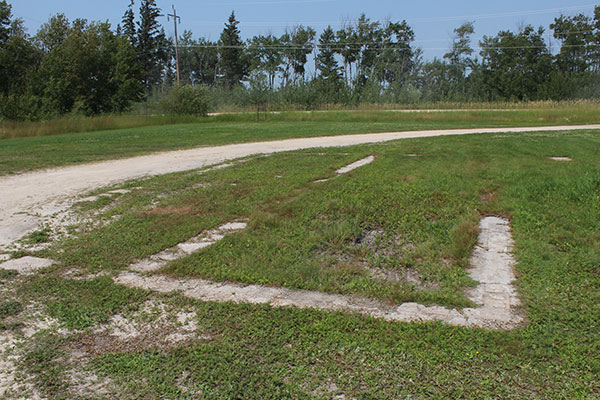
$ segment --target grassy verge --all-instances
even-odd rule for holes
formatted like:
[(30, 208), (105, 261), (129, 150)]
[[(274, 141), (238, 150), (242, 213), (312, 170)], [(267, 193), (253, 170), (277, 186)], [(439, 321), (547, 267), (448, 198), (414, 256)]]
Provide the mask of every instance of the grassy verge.
[[(35, 122), (0, 121), (0, 139), (9, 138), (43, 136), (62, 134), (87, 132), (155, 126), (202, 122), (202, 118), (186, 116), (138, 115), (107, 115), (96, 117), (85, 117), (67, 118)], [(319, 107), (313, 111), (354, 111), (405, 110), (504, 110), (517, 111), (521, 110), (584, 109), (589, 108), (596, 109), (600, 106), (597, 101), (586, 101), (582, 100), (573, 102), (556, 102), (548, 101), (521, 103), (509, 102), (482, 103), (446, 102), (423, 103), (410, 105), (382, 104), (362, 104), (356, 107), (350, 107), (334, 104)], [(241, 108), (216, 111), (246, 113), (254, 114), (257, 110), (252, 107)], [(302, 108), (291, 107), (287, 109), (273, 108), (271, 111), (285, 112), (302, 111)]]
[[(433, 129), (488, 127), (531, 126), (598, 123), (598, 108), (590, 105), (585, 107), (571, 106), (543, 109), (525, 109), (512, 112), (484, 111), (470, 111), (455, 113), (426, 113), (412, 114), (377, 111), (342, 111), (323, 113), (286, 112), (269, 116), (269, 121), (257, 123), (255, 114), (224, 115), (192, 123), (162, 126), (155, 126), (44, 136), (2, 139), (0, 149), (0, 175), (10, 174), (44, 168), (111, 159), (123, 158), (160, 151), (198, 147), (302, 137), (327, 136), (346, 134)], [(169, 119), (158, 119), (162, 123)]]
[[(81, 205), (87, 211), (111, 207), (100, 214), (108, 222), (115, 214), (123, 217), (65, 243), (54, 254), (64, 265), (22, 282), (20, 304), (37, 301), (71, 333), (63, 336), (56, 332), (32, 337), (23, 365), (50, 398), (223, 399), (352, 399), (484, 399), (597, 399), (600, 388), (599, 342), (600, 266), (600, 167), (597, 162), (600, 137), (596, 132), (580, 132), (435, 138), (315, 152), (301, 151), (250, 160), (233, 168), (199, 174), (180, 173), (124, 185), (142, 188), (125, 195)], [(435, 323), (392, 323), (353, 315), (240, 304), (191, 301), (178, 295), (160, 296), (115, 286), (107, 277), (83, 282), (59, 277), (74, 266), (86, 271), (118, 271), (134, 259), (148, 255), (233, 218), (249, 217), (250, 227), (197, 254), (168, 265), (166, 272), (180, 276), (195, 276), (307, 287), (380, 296), (387, 283), (374, 280), (346, 264), (366, 262), (384, 269), (414, 269), (434, 285), (423, 288), (405, 285), (417, 299), (456, 306), (459, 296), (444, 296), (446, 286), (459, 294), (464, 282), (464, 259), (472, 242), (474, 218), (481, 214), (501, 214), (510, 217), (515, 244), (519, 293), (528, 321), (525, 327), (506, 332), (454, 327)], [(159, 330), (137, 341), (94, 331), (115, 315), (138, 309), (149, 299), (193, 312), (199, 335), (178, 344), (165, 344)], [(74, 386), (68, 371), (79, 367), (72, 354), (86, 353), (86, 368), (119, 388), (120, 393), (64, 394)], [(333, 176), (334, 169), (368, 154), (376, 154), (376, 162), (328, 182), (313, 184), (314, 179)], [(357, 246), (368, 231), (383, 232), (373, 247)], [(570, 164), (548, 160), (554, 154), (572, 157)], [(156, 326), (158, 321), (147, 316), (142, 325)], [(405, 257), (402, 251), (414, 251), (414, 257)]]

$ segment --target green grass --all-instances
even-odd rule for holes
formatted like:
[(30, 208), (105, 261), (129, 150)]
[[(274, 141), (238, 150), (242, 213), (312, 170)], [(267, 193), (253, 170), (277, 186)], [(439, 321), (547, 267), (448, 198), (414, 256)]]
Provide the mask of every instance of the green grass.
[(257, 123), (253, 114), (226, 115), (205, 119), (197, 123), (162, 126), (155, 126), (43, 136), (0, 139), (0, 175), (10, 174), (44, 168), (63, 166), (88, 162), (129, 157), (153, 152), (197, 147), (302, 137), (326, 136), (358, 133), (437, 129), (486, 127), (531, 126), (595, 123), (599, 122), (597, 106), (593, 104), (584, 106), (567, 105), (555, 108), (541, 109), (526, 109), (508, 112), (487, 111), (451, 113), (403, 114), (379, 111), (347, 111), (306, 113), (290, 112), (269, 116), (269, 121)]
[[(63, 264), (25, 281), (19, 292), (22, 298), (44, 303), (47, 312), (67, 328), (84, 330), (64, 337), (34, 336), (23, 364), (50, 398), (64, 398), (68, 355), (82, 337), (116, 313), (137, 308), (152, 296), (175, 306), (195, 310), (202, 338), (168, 349), (155, 344), (132, 351), (106, 351), (90, 355), (89, 366), (95, 374), (111, 379), (122, 391), (120, 398), (155, 399), (329, 399), (339, 395), (360, 399), (597, 399), (600, 392), (600, 245), (600, 175), (598, 131), (507, 135), (497, 134), (400, 141), (386, 144), (314, 151), (292, 152), (247, 160), (238, 166), (202, 174), (178, 173), (123, 185), (142, 188), (114, 199), (113, 208), (100, 216), (107, 221), (116, 214), (123, 217), (61, 244), (52, 253)], [(214, 246), (168, 265), (165, 271), (178, 276), (193, 276), (361, 294), (395, 301), (410, 299), (462, 307), (462, 288), (469, 284), (465, 271), (478, 217), (491, 214), (510, 217), (515, 245), (517, 287), (528, 323), (519, 329), (504, 331), (456, 327), (435, 323), (393, 323), (354, 315), (241, 304), (192, 301), (177, 294), (161, 296), (114, 285), (108, 277), (83, 282), (61, 278), (59, 274), (74, 267), (90, 272), (123, 270), (134, 259), (145, 257), (226, 221), (243, 217), (249, 218), (249, 229), (229, 236)], [(384, 268), (413, 268), (433, 286), (422, 288), (401, 285), (397, 288), (369, 278), (347, 264), (364, 262)], [(325, 183), (313, 184), (314, 179), (332, 176), (335, 169), (371, 153), (377, 156), (374, 163)], [(375, 246), (363, 248), (354, 244), (366, 231), (375, 229), (385, 232)], [(81, 205), (85, 213), (106, 207), (105, 201)], [(553, 162), (547, 156), (571, 156), (572, 163)], [(211, 185), (193, 188), (198, 182)], [(405, 157), (417, 153), (423, 157)]]
[[(565, 187), (574, 198), (582, 198), (593, 206), (599, 172), (593, 166), (599, 138), (596, 134), (583, 132), (578, 134), (524, 135), (517, 136), (491, 135), (402, 141), (391, 144), (338, 149), (286, 153), (250, 160), (235, 167), (201, 174), (179, 173), (128, 184), (141, 188), (116, 200), (115, 205), (101, 217), (107, 221), (116, 215), (121, 216), (117, 221), (61, 244), (54, 257), (62, 261), (66, 268), (77, 267), (93, 272), (122, 270), (134, 261), (151, 255), (225, 222), (245, 218), (249, 219), (249, 228), (189, 257), (171, 263), (160, 273), (199, 277), (220, 281), (234, 281), (367, 296), (393, 302), (414, 301), (460, 307), (470, 305), (460, 289), (472, 284), (465, 271), (477, 234), (476, 225), (482, 215), (495, 214), (521, 217), (530, 213), (540, 195), (538, 187)], [(313, 183), (316, 179), (332, 176), (336, 169), (369, 154), (378, 156), (374, 163), (324, 183)], [(372, 267), (416, 276), (421, 283), (391, 282), (372, 276)], [(595, 215), (589, 213), (571, 217), (590, 234)], [(360, 237), (370, 231), (380, 232), (375, 245), (360, 245)], [(567, 164), (551, 161), (546, 157), (557, 154), (569, 155), (577, 161)], [(568, 205), (556, 204), (556, 214), (549, 218), (563, 221)], [(150, 199), (165, 196), (157, 205)], [(95, 205), (100, 208), (108, 205), (103, 201)], [(406, 157), (415, 152), (423, 157)]]

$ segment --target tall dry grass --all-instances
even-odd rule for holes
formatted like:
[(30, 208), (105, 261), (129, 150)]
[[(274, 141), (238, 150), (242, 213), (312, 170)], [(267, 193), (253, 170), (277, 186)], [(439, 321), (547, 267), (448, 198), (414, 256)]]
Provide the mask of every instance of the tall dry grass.
[(105, 130), (126, 129), (147, 126), (155, 126), (199, 122), (202, 118), (190, 116), (163, 116), (159, 115), (153, 116), (125, 115), (109, 115), (105, 116), (91, 117), (70, 118), (32, 122), (10, 121), (0, 121), (0, 138), (10, 138), (25, 137), (44, 136), (80, 132), (87, 132)]
[[(544, 112), (548, 114), (545, 119), (551, 118), (555, 111), (557, 117), (567, 114), (587, 122), (597, 122), (590, 115), (600, 115), (600, 100), (578, 100), (576, 101), (544, 101), (521, 103), (508, 102), (478, 103), (439, 102), (435, 103), (422, 103), (410, 105), (384, 104), (363, 104), (353, 107), (336, 104), (323, 104), (309, 113), (305, 112), (301, 106), (290, 105), (286, 107), (268, 106), (270, 112), (286, 112), (286, 115), (274, 116), (268, 119), (291, 120), (345, 120), (349, 118), (346, 112), (359, 111), (361, 119), (379, 120), (392, 118), (403, 119), (399, 116), (393, 117), (377, 112), (397, 110), (444, 110), (503, 111), (507, 110), (531, 112), (533, 117), (539, 119), (537, 113)], [(236, 108), (228, 106), (224, 108), (216, 110), (220, 115), (211, 118), (188, 116), (153, 115), (109, 115), (94, 117), (86, 117), (68, 118), (34, 122), (0, 121), (0, 139), (25, 137), (43, 136), (72, 133), (134, 128), (148, 126), (156, 126), (213, 121), (251, 121), (256, 118), (256, 107), (249, 106)], [(527, 114), (517, 117), (504, 116), (505, 119), (518, 121), (527, 120)], [(422, 116), (419, 118), (437, 118), (435, 112), (429, 117)], [(469, 115), (461, 117), (469, 120)], [(331, 114), (321, 113), (330, 110)]]

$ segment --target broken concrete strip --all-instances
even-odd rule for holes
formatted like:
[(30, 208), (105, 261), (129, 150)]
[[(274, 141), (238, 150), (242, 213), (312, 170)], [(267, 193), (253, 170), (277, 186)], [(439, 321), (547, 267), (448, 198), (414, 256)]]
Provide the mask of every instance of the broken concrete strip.
[[(369, 156), (365, 158), (348, 165), (337, 170), (336, 171), (336, 172), (338, 176), (352, 171), (363, 166), (371, 163), (375, 160), (375, 156)], [(325, 178), (327, 179), (320, 179), (313, 182), (316, 183), (325, 182), (330, 180), (330, 178)]]
[(339, 175), (344, 174), (363, 166), (369, 164), (373, 162), (375, 158), (372, 155), (365, 158), (355, 162), (345, 167), (339, 169), (335, 172)]
[(50, 266), (54, 264), (53, 260), (28, 256), (27, 256), (16, 259), (13, 259), (0, 263), (0, 269), (11, 270), (26, 274), (31, 273), (36, 271)]
[(150, 272), (158, 270), (165, 266), (170, 261), (184, 257), (214, 244), (224, 238), (226, 234), (235, 232), (246, 228), (247, 223), (237, 221), (224, 224), (217, 228), (203, 232), (199, 235), (185, 242), (179, 244), (131, 265), (129, 269), (139, 272)]
[(556, 157), (552, 156), (554, 157), (550, 157), (548, 158), (554, 161), (566, 162), (570, 162), (573, 161), (572, 158), (563, 156), (561, 157)]
[[(471, 261), (473, 266), (469, 273), (472, 278), (481, 282), (477, 287), (467, 292), (467, 296), (481, 307), (459, 310), (436, 306), (427, 306), (415, 303), (406, 303), (396, 306), (389, 306), (379, 301), (352, 295), (344, 295), (257, 285), (246, 285), (231, 283), (218, 283), (200, 279), (178, 279), (162, 276), (143, 276), (134, 272), (124, 272), (115, 278), (115, 282), (122, 285), (165, 293), (179, 291), (185, 296), (206, 301), (225, 302), (230, 301), (257, 304), (268, 304), (274, 307), (286, 307), (312, 308), (328, 311), (341, 311), (358, 313), (391, 321), (441, 321), (452, 325), (501, 329), (511, 329), (520, 325), (524, 319), (515, 308), (520, 304), (515, 290), (510, 283), (516, 278), (511, 270), (515, 260), (511, 257), (512, 242), (508, 221), (497, 217), (485, 217), (480, 224), (481, 232), (478, 244)], [(155, 269), (150, 266), (136, 266), (131, 269), (146, 271)]]

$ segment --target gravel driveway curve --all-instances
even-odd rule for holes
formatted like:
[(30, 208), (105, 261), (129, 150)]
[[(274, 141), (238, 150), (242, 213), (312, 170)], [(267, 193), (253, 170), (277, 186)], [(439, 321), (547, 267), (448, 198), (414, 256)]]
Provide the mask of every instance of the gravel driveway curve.
[(213, 147), (203, 147), (185, 150), (165, 152), (125, 159), (100, 162), (32, 172), (19, 175), (0, 178), (0, 251), (7, 249), (12, 243), (38, 227), (43, 218), (70, 207), (72, 197), (94, 189), (131, 179), (199, 168), (237, 158), (257, 154), (268, 154), (309, 148), (347, 146), (370, 143), (376, 143), (402, 139), (487, 133), (547, 132), (554, 131), (600, 129), (600, 125), (580, 125), (575, 126), (496, 128), (414, 131), (292, 139), (277, 141), (237, 144)]

